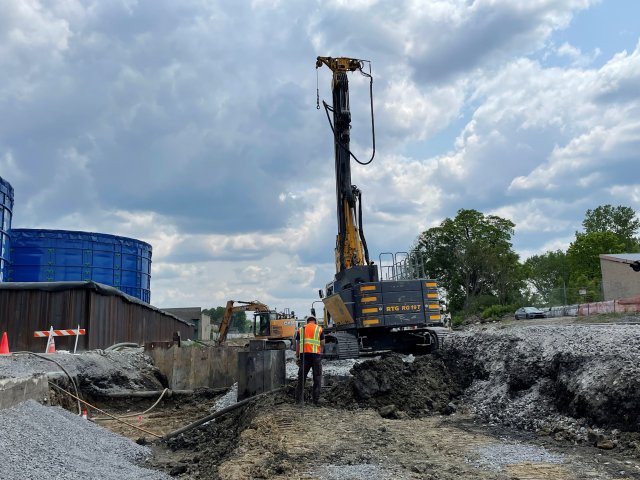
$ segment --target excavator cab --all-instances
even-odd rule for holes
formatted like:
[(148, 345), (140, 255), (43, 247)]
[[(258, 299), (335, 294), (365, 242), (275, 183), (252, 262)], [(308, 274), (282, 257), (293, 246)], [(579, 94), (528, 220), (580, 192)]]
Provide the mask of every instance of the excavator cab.
[(271, 334), (271, 321), (276, 319), (276, 316), (275, 312), (256, 312), (254, 315), (254, 335), (257, 337), (269, 337)]

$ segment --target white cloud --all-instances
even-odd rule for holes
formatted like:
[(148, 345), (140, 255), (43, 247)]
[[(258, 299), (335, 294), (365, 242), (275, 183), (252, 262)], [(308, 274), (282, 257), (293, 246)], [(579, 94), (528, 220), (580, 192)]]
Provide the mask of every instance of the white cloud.
[(580, 49), (566, 42), (556, 49), (556, 54), (560, 57), (565, 57), (569, 59), (573, 67), (586, 67), (588, 66), (601, 55), (601, 50), (596, 48), (590, 55), (584, 54)]
[[(153, 245), (152, 300), (162, 306), (223, 304), (227, 299), (258, 299), (304, 312), (332, 274), (336, 228), (331, 135), (322, 112), (315, 111), (315, 55), (350, 55), (373, 60), (378, 153), (371, 167), (353, 166), (353, 182), (363, 190), (366, 233), (373, 259), (379, 251), (406, 250), (417, 234), (464, 207), (503, 215), (517, 222), (516, 246), (524, 253), (567, 243), (585, 210), (610, 201), (640, 207), (636, 156), (640, 130), (637, 86), (640, 80), (639, 49), (617, 54), (597, 70), (589, 67), (598, 50), (588, 53), (579, 44), (563, 44), (554, 51), (571, 65), (546, 69), (529, 55), (553, 45), (553, 33), (568, 26), (574, 14), (594, 3), (587, 0), (516, 2), (509, 0), (359, 1), (291, 2), (256, 0), (249, 3), (155, 2), (82, 3), (71, 0), (39, 2), (10, 2), (0, 17), (0, 111), (0, 174), (16, 187), (15, 226), (103, 231), (142, 239)], [(369, 147), (368, 86), (366, 79), (351, 75), (354, 151), (366, 153)], [(330, 73), (319, 70), (322, 97), (327, 97)]]

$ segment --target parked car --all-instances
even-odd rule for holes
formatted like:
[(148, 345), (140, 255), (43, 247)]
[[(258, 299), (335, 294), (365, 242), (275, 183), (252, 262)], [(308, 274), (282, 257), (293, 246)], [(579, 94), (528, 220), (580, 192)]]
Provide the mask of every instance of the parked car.
[(535, 307), (523, 307), (516, 310), (515, 315), (515, 320), (526, 319), (541, 318), (545, 318), (545, 312)]

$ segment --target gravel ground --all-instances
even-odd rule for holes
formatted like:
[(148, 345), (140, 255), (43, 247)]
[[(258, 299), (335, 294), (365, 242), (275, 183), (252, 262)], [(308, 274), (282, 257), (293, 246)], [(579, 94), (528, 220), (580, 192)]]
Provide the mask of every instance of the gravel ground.
[(0, 467), (0, 479), (23, 479), (34, 480), (96, 478), (105, 480), (148, 479), (164, 479), (168, 477), (158, 472), (139, 467), (135, 464), (142, 461), (151, 453), (148, 449), (90, 422), (57, 407), (45, 407), (34, 401), (28, 401), (8, 409), (0, 410), (0, 449), (2, 456)]
[(212, 413), (223, 409), (232, 405), (237, 402), (238, 390), (238, 384), (234, 383), (227, 393), (218, 399), (216, 401), (212, 409), (211, 408)]
[[(352, 376), (351, 371), (354, 365), (373, 359), (378, 359), (381, 357), (362, 357), (364, 358), (339, 360), (322, 360), (323, 376), (348, 377)], [(298, 366), (295, 360), (295, 352), (291, 351), (286, 351), (286, 378), (289, 380), (296, 380), (298, 373)], [(415, 358), (411, 355), (407, 355), (402, 358), (407, 362), (412, 362)]]
[(453, 335), (446, 351), (442, 353), (450, 368), (458, 373), (466, 389), (465, 400), (472, 410), (490, 422), (501, 423), (548, 434), (555, 438), (597, 444), (611, 448), (617, 447), (617, 431), (640, 432), (640, 419), (637, 414), (637, 407), (640, 403), (640, 325), (591, 325), (529, 326), (523, 322), (510, 327), (496, 326), (473, 328)]
[(517, 442), (502, 442), (483, 446), (476, 448), (475, 452), (479, 458), (470, 460), (473, 465), (486, 468), (497, 471), (508, 465), (523, 463), (534, 464), (560, 464), (564, 462), (564, 456), (550, 453), (544, 448), (539, 446)]
[(322, 480), (370, 480), (374, 479), (387, 480), (392, 480), (396, 479), (401, 480), (409, 478), (397, 472), (390, 471), (378, 465), (372, 464), (356, 464), (352, 465), (328, 465), (316, 469), (314, 473)]

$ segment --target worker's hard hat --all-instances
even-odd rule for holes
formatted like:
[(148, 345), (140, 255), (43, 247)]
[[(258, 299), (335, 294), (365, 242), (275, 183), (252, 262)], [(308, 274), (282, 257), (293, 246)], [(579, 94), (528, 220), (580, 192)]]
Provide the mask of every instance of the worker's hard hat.
[(317, 323), (317, 320), (315, 316), (311, 315), (310, 315), (306, 317), (306, 321), (307, 323), (311, 321), (316, 321)]

